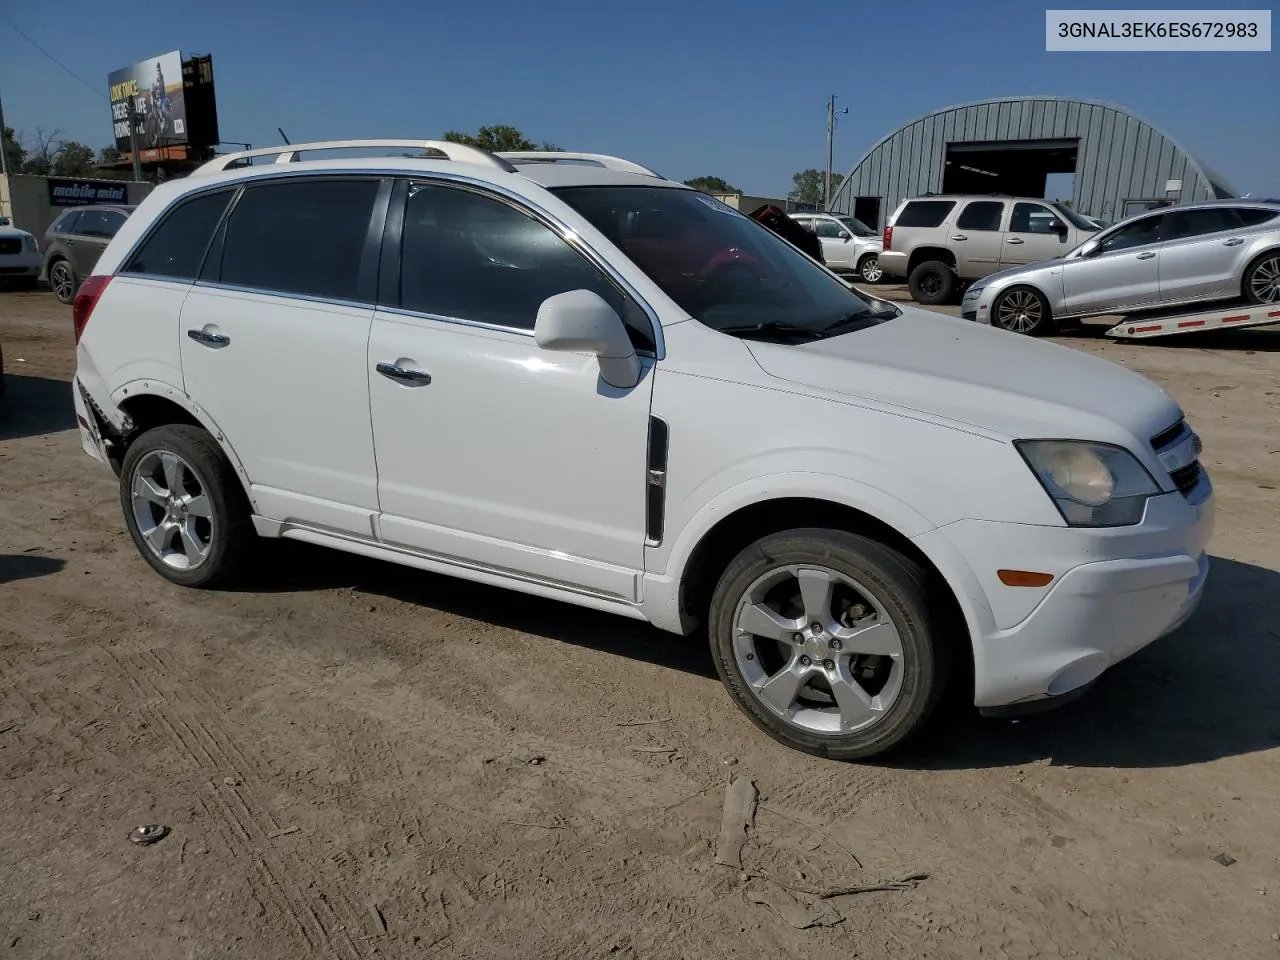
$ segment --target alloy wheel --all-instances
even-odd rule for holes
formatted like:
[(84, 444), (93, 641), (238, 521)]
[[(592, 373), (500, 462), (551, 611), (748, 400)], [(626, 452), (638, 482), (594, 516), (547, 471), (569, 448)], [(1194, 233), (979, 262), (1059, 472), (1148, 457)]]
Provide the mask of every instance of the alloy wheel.
[(1036, 294), (1026, 290), (1014, 290), (1001, 299), (996, 312), (996, 324), (1011, 332), (1026, 333), (1038, 327), (1042, 317), (1042, 307), (1040, 299)]
[(903, 641), (887, 612), (865, 587), (845, 574), (820, 565), (786, 565), (772, 570), (753, 581), (737, 604), (733, 625), (733, 648), (736, 664), (752, 694), (765, 708), (785, 722), (808, 733), (836, 735), (865, 730), (881, 720), (897, 700), (903, 684)]
[(69, 302), (73, 297), (75, 284), (74, 277), (70, 267), (66, 261), (60, 260), (49, 269), (49, 282), (54, 293), (62, 302)]
[(1249, 280), (1251, 298), (1260, 303), (1273, 303), (1280, 302), (1280, 257), (1271, 257), (1257, 264), (1253, 270)]
[(131, 481), (130, 496), (134, 518), (143, 541), (152, 554), (167, 566), (180, 570), (194, 570), (208, 559), (214, 533), (212, 505), (201, 479), (188, 462), (171, 451), (155, 450), (144, 455), (137, 464)]
[(863, 263), (861, 270), (863, 280), (869, 283), (878, 283), (882, 278), (883, 272), (879, 266), (878, 257), (868, 257)]

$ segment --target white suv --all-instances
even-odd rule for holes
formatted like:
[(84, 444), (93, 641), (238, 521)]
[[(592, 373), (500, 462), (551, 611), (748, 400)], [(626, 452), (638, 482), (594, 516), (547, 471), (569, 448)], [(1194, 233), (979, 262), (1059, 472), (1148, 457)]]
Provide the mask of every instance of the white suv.
[[(869, 300), (769, 230), (714, 199), (620, 159), (577, 154), (496, 155), (431, 140), (322, 143), (231, 155), (154, 190), (111, 242), (73, 304), (78, 363), (73, 393), (85, 450), (118, 471), (125, 523), (147, 563), (175, 584), (213, 587), (245, 571), (257, 536), (292, 538), (634, 617), (680, 635), (705, 625), (717, 668), (732, 697), (756, 724), (789, 746), (835, 758), (871, 757), (898, 745), (923, 724), (951, 678), (986, 712), (1039, 708), (1086, 689), (1107, 667), (1181, 624), (1200, 600), (1213, 504), (1196, 437), (1163, 389), (1116, 364), (972, 323)], [(350, 158), (354, 147), (440, 152), (441, 158)], [(298, 152), (342, 147), (348, 158), (296, 161)], [(277, 164), (233, 166), (272, 152)]]

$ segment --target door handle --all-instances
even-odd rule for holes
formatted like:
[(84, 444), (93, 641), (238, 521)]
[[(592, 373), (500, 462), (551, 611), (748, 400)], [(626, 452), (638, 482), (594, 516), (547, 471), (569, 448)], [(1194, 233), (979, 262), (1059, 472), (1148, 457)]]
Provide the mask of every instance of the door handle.
[(1224, 241), (1224, 246), (1237, 246), (1243, 244), (1244, 240), (1243, 238), (1232, 238)]
[(1145, 260), (1150, 259), (1156, 256), (1155, 252), (1148, 251), (1137, 255), (1136, 259), (1141, 260)]
[(1006, 243), (1013, 244), (1022, 244), (1025, 242), (1021, 239), (1016, 237), (1006, 238)]
[(393, 363), (378, 362), (375, 368), (378, 373), (390, 379), (400, 382), (413, 385), (425, 385), (431, 383), (431, 376), (428, 372), (403, 367)]
[(951, 239), (957, 241), (962, 241), (967, 240), (967, 235), (961, 235), (957, 234), (952, 236)]
[(188, 337), (197, 342), (210, 346), (219, 347), (229, 345), (230, 341), (230, 337), (224, 334), (211, 332), (201, 329), (189, 329), (187, 332)]

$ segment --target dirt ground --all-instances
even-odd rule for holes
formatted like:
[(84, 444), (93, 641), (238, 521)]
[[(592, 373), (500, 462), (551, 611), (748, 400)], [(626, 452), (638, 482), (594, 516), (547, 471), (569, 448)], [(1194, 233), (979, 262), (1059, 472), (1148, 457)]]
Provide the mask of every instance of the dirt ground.
[[(1220, 504), (1207, 600), (1188, 626), (1115, 668), (1088, 697), (1060, 711), (1015, 723), (959, 715), (893, 763), (853, 765), (816, 760), (773, 744), (738, 713), (716, 682), (702, 641), (675, 638), (624, 620), (320, 550), (285, 546), (254, 591), (207, 594), (167, 585), (143, 564), (124, 530), (113, 477), (80, 453), (67, 381), (74, 366), (69, 310), (46, 294), (0, 293), (0, 338), (11, 380), (0, 445), (0, 957), (83, 958), (326, 957), (643, 958), (803, 956), (809, 958), (1280, 958), (1280, 331), (1246, 331), (1164, 345), (1109, 343), (1093, 327), (1064, 341), (1145, 372), (1171, 389), (1202, 433)], [(714, 864), (727, 781), (753, 776), (761, 797), (740, 870)], [(807, 893), (919, 875), (904, 888), (814, 900)], [(150, 847), (128, 842), (131, 827), (162, 822), (171, 833)]]

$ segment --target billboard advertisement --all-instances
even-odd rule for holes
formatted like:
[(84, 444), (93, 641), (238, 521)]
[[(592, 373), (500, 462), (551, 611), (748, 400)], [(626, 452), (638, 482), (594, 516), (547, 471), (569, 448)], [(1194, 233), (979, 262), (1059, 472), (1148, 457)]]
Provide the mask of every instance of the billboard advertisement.
[(108, 77), (116, 149), (126, 153), (130, 151), (129, 120), (132, 101), (137, 146), (138, 150), (182, 146), (189, 142), (181, 53), (174, 51), (113, 72)]

